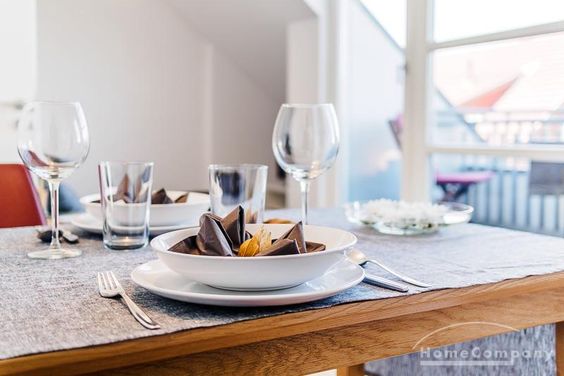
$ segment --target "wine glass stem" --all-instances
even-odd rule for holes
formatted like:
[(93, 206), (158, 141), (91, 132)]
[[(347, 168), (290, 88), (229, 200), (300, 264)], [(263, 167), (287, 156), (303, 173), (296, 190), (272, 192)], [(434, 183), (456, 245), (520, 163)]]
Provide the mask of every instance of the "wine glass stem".
[(301, 202), (302, 208), (301, 206), (302, 216), (302, 221), (304, 225), (308, 224), (308, 196), (310, 184), (310, 181), (306, 180), (301, 180), (300, 183), (301, 195), (302, 197)]
[(50, 193), (50, 202), (52, 237), (50, 245), (50, 249), (57, 250), (61, 248), (59, 237), (59, 190), (60, 182), (57, 180), (49, 180), (48, 182)]

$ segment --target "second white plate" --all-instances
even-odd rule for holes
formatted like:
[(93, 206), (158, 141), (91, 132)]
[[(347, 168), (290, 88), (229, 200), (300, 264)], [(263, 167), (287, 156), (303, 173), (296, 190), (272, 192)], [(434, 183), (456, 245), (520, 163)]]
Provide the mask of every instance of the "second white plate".
[(193, 303), (221, 306), (241, 307), (264, 306), (275, 306), (295, 304), (314, 301), (329, 297), (356, 285), (364, 279), (364, 269), (346, 260), (341, 261), (320, 277), (295, 287), (279, 290), (247, 292), (224, 290), (215, 288), (193, 281), (170, 270), (159, 260), (154, 260), (136, 267), (131, 274), (132, 280), (137, 284), (158, 295), (176, 300)]
[[(102, 223), (97, 219), (88, 214), (81, 214), (71, 219), (71, 224), (76, 227), (91, 233), (102, 234)], [(150, 227), (150, 235), (155, 236), (163, 234), (168, 232), (187, 228), (191, 228), (191, 226), (183, 225), (174, 225), (172, 226), (156, 226)]]

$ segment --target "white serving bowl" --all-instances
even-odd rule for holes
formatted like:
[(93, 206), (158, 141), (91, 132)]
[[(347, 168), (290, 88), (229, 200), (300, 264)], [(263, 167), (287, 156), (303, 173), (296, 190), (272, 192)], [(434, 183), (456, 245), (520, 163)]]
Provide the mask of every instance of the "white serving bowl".
[[(188, 202), (184, 203), (160, 204), (152, 204), (150, 208), (150, 217), (149, 224), (154, 227), (180, 225), (185, 225), (188, 227), (198, 226), (200, 216), (204, 213), (208, 211), (210, 203), (208, 194), (194, 192), (174, 191), (167, 191), (167, 193), (173, 201), (185, 193), (189, 193)], [(103, 221), (103, 216), (101, 204), (93, 202), (100, 199), (100, 194), (91, 194), (81, 198), (80, 201), (87, 213), (100, 221)], [(115, 205), (123, 208), (123, 213), (122, 217), (128, 218), (127, 209), (131, 210), (135, 204), (120, 204)]]
[[(344, 258), (344, 251), (354, 245), (358, 239), (351, 233), (340, 229), (318, 226), (304, 225), (304, 235), (306, 240), (326, 244), (326, 250), (319, 252), (295, 255), (252, 257), (207, 256), (186, 254), (168, 251), (173, 245), (190, 236), (196, 235), (200, 228), (192, 228), (166, 233), (155, 238), (151, 242), (152, 248), (156, 251), (159, 258), (169, 269), (190, 279), (214, 287), (231, 290), (248, 291), (272, 290), (292, 287), (321, 276), (334, 265)], [(252, 234), (262, 226), (272, 233), (272, 238), (276, 239), (293, 226), (289, 224), (248, 224), (245, 229)]]

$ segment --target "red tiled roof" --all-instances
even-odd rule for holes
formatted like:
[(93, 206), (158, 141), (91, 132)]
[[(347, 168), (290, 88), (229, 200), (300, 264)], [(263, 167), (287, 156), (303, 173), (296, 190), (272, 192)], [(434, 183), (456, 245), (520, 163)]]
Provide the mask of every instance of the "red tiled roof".
[(492, 108), (514, 84), (518, 78), (515, 78), (483, 93), (460, 104), (458, 107), (463, 108)]

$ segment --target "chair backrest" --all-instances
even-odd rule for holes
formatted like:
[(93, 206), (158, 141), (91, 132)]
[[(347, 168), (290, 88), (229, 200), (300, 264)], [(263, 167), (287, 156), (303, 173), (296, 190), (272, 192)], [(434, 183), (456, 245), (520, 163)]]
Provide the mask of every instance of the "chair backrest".
[(0, 164), (0, 228), (26, 226), (45, 225), (45, 216), (38, 196), (28, 171), (22, 164)]
[(532, 161), (530, 166), (529, 181), (529, 194), (534, 195), (560, 195), (564, 194), (564, 163), (546, 162), (536, 162)]

